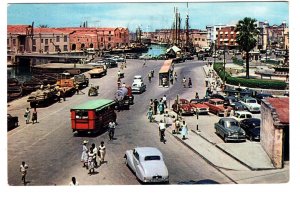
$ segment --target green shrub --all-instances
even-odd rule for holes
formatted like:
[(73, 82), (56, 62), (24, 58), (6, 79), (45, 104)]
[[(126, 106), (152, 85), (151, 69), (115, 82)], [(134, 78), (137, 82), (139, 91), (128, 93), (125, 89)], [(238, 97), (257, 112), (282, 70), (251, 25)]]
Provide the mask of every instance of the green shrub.
[[(228, 73), (226, 71), (225, 76), (226, 83), (238, 86), (238, 85), (253, 88), (272, 89), (284, 89), (288, 86), (287, 85), (285, 82), (276, 80), (256, 79), (248, 79), (240, 77), (233, 77)], [(214, 69), (218, 74), (219, 76), (223, 81), (224, 77), (224, 69), (223, 64), (219, 63), (215, 63), (217, 64), (214, 64)]]
[(244, 61), (241, 59), (237, 59), (236, 57), (232, 57), (233, 63), (239, 65), (243, 66), (244, 65)]

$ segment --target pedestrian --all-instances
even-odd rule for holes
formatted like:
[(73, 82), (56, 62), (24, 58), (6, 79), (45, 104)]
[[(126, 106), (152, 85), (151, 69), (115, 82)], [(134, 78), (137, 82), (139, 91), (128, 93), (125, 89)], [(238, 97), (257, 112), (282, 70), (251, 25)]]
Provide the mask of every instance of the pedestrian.
[(164, 104), (162, 100), (163, 99), (161, 99), (158, 105), (158, 108), (161, 115), (164, 113)]
[(175, 71), (174, 76), (176, 82), (177, 80), (177, 73)]
[(63, 88), (62, 95), (63, 101), (66, 101), (66, 90), (67, 89)]
[(154, 70), (151, 70), (151, 76), (153, 79), (154, 75)]
[(191, 78), (189, 78), (188, 85), (189, 89), (190, 88), (192, 87), (192, 83)]
[(169, 116), (168, 111), (166, 111), (164, 117), (164, 121), (165, 119), (164, 123), (165, 121), (166, 127), (167, 127), (171, 125), (172, 125), (172, 119), (170, 115)]
[(154, 107), (154, 103), (153, 99), (150, 99), (150, 101), (149, 105), (152, 109), (152, 111)]
[(117, 73), (118, 78), (120, 79), (121, 78), (121, 74), (120, 69)]
[(88, 153), (88, 170), (89, 170), (88, 174), (92, 175), (90, 174), (94, 173), (94, 165), (93, 156), (94, 158), (93, 148), (91, 147), (89, 152)]
[(179, 119), (176, 119), (175, 124), (175, 130), (176, 134), (179, 134), (180, 124), (180, 123)]
[(98, 152), (99, 151), (98, 157), (99, 155), (100, 159), (100, 166), (103, 162), (104, 164), (106, 152), (106, 148), (104, 144), (104, 141), (101, 141), (99, 148)]
[(61, 92), (59, 88), (57, 91), (57, 95), (56, 93), (58, 101), (60, 103), (61, 96)]
[(20, 166), (20, 171), (22, 176), (21, 180), (22, 180), (24, 185), (26, 185), (26, 178), (28, 166), (25, 162), (26, 161), (22, 161), (21, 165)]
[(186, 86), (186, 79), (187, 78), (183, 77), (182, 82), (184, 89)]
[(37, 112), (35, 107), (34, 110), (32, 114), (32, 123), (33, 125), (35, 121), (37, 124)]
[(114, 136), (115, 126), (116, 126), (114, 121), (109, 122), (109, 126), (108, 124), (109, 130), (109, 140), (113, 140)]
[(230, 113), (230, 117), (233, 117), (235, 113), (233, 108), (232, 110), (231, 108)]
[(224, 117), (228, 117), (228, 107), (226, 106), (224, 106)]
[(75, 83), (75, 88), (77, 96), (79, 93), (79, 87), (78, 83)]
[(24, 116), (26, 123), (27, 124), (29, 124), (30, 120), (31, 113), (28, 107), (25, 111)]
[(124, 81), (122, 84), (122, 87), (126, 88), (126, 85)]
[(97, 167), (97, 150), (98, 152), (96, 145), (93, 143), (91, 147), (93, 150), (93, 159), (94, 167)]
[(197, 93), (196, 91), (195, 98), (195, 99), (199, 99), (198, 91)]
[(185, 121), (184, 120), (181, 126), (181, 130), (182, 140), (185, 140), (188, 133), (188, 129), (187, 125)]
[(173, 120), (172, 123), (172, 134), (175, 134), (176, 132), (176, 120)]
[(151, 71), (150, 73), (149, 71), (148, 76), (149, 83), (151, 83)]
[(81, 161), (83, 163), (83, 167), (89, 168), (88, 167), (88, 150), (87, 145), (88, 141), (86, 140), (84, 140), (82, 144), (83, 145), (82, 149), (83, 148), (82, 150)]
[(69, 185), (72, 186), (78, 186), (79, 184), (76, 179), (75, 177), (72, 177), (71, 181)]
[(205, 79), (205, 87), (208, 87), (208, 81), (209, 81), (207, 77)]
[(164, 103), (165, 108), (167, 108), (167, 98), (165, 94), (162, 99), (163, 101), (163, 105)]
[(167, 141), (164, 139), (166, 126), (164, 122), (162, 121), (164, 120), (160, 120), (159, 127), (159, 131), (160, 141), (164, 143)]
[(151, 121), (152, 123), (153, 117), (153, 112), (152, 107), (149, 107), (149, 108), (147, 112), (147, 117), (150, 123)]
[(157, 115), (157, 110), (159, 101), (158, 103), (157, 99), (155, 99), (153, 104), (154, 106), (153, 111), (154, 109), (154, 115)]

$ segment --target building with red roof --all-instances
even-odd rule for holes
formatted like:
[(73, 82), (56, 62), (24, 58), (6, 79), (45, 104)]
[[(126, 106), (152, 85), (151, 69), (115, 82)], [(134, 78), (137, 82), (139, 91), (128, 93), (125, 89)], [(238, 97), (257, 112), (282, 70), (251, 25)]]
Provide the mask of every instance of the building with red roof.
[(289, 97), (282, 98), (271, 98), (263, 99), (261, 105), (261, 130), (260, 134), (261, 144), (273, 163), (274, 167), (279, 168), (283, 168), (284, 162), (289, 160)]

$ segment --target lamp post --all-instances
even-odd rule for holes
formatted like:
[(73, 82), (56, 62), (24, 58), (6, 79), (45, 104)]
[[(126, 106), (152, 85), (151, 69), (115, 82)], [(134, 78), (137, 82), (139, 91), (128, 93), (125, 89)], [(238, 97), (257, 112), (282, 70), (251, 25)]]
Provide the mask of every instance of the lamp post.
[(225, 86), (226, 72), (225, 67), (226, 63), (226, 59), (225, 55), (226, 47), (227, 44), (225, 42), (224, 46), (223, 55), (224, 55), (223, 60), (224, 67), (224, 71), (223, 82)]

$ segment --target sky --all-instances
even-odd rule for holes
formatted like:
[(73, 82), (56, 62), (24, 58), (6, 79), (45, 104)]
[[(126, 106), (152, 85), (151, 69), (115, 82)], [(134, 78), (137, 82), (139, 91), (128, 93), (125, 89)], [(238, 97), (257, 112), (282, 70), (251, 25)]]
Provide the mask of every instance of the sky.
[(189, 12), (190, 24), (190, 28), (197, 29), (205, 29), (206, 25), (226, 24), (236, 24), (241, 19), (245, 17), (252, 17), (259, 21), (268, 21), (270, 25), (275, 24), (281, 24), (284, 20), (288, 25), (289, 17), (288, 19), (289, 11), (288, 2), (200, 2), (202, 1), (188, 3), (188, 10), (187, 3), (169, 2), (164, 3), (150, 2), (136, 3), (138, 2), (115, 2), (111, 3), (105, 2), (95, 3), (73, 3), (69, 2), (61, 3), (43, 3), (46, 1), (40, 1), (40, 3), (30, 3), (24, 4), (7, 2), (7, 24), (30, 24), (34, 21), (35, 26), (44, 25), (51, 27), (77, 27), (87, 20), (90, 27), (127, 27), (130, 31), (134, 31), (139, 25), (145, 32), (163, 28), (171, 28), (174, 18), (174, 7), (178, 7), (180, 13), (182, 18), (182, 27), (185, 26), (186, 13)]

